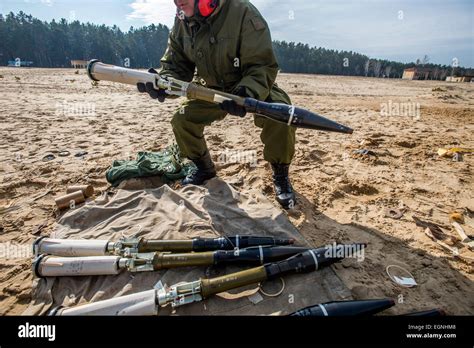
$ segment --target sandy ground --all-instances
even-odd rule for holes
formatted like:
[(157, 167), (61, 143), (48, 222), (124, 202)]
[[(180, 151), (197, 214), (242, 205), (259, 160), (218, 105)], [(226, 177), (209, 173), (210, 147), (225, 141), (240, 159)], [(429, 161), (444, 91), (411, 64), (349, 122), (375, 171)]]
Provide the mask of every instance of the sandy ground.
[[(474, 85), (433, 81), (410, 81), (364, 78), (281, 74), (277, 80), (297, 104), (355, 128), (353, 136), (298, 129), (296, 154), (291, 169), (292, 180), (300, 203), (287, 215), (304, 236), (316, 246), (337, 242), (365, 242), (369, 243), (363, 263), (348, 259), (334, 267), (356, 299), (391, 297), (400, 303), (385, 314), (399, 314), (411, 311), (439, 307), (451, 314), (474, 314), (473, 254), (457, 239), (449, 244), (459, 249), (459, 257), (442, 248), (424, 234), (424, 229), (416, 226), (411, 216), (439, 224), (449, 236), (458, 237), (449, 224), (449, 213), (468, 207), (474, 211), (472, 170), (473, 155), (465, 155), (461, 163), (437, 156), (437, 148), (459, 146), (474, 148)], [(59, 215), (55, 208), (54, 197), (63, 194), (67, 186), (76, 183), (88, 183), (95, 187), (97, 197), (108, 188), (104, 173), (114, 159), (126, 159), (141, 150), (157, 150), (173, 141), (169, 120), (180, 102), (174, 99), (161, 104), (137, 93), (133, 87), (106, 83), (93, 88), (84, 71), (76, 72), (72, 69), (22, 69), (0, 68), (1, 131), (0, 156), (0, 252), (0, 314), (21, 314), (31, 300), (31, 255), (21, 255), (20, 251), (28, 254), (30, 245), (38, 236), (50, 234)], [(244, 191), (250, 186), (260, 188), (274, 203), (270, 168), (262, 158), (263, 147), (251, 117), (241, 119), (230, 116), (207, 129), (206, 137), (214, 159), (220, 160), (224, 151), (257, 151), (258, 164), (218, 162), (219, 176)], [(413, 288), (403, 288), (393, 283), (384, 271), (388, 265), (399, 265), (410, 271), (419, 285)], [(398, 103), (419, 103), (419, 113), (411, 116), (381, 116), (381, 111)], [(377, 155), (364, 159), (351, 155), (355, 149), (369, 149)], [(403, 208), (403, 217), (395, 219), (386, 216), (386, 209)], [(79, 107), (96, 115), (74, 112), (70, 114), (65, 105)], [(462, 225), (468, 235), (474, 235), (474, 227), (467, 222)], [(46, 163), (42, 158), (49, 153), (56, 156)], [(84, 157), (74, 157), (78, 151), (88, 151)], [(59, 151), (70, 151), (70, 156), (60, 157)]]

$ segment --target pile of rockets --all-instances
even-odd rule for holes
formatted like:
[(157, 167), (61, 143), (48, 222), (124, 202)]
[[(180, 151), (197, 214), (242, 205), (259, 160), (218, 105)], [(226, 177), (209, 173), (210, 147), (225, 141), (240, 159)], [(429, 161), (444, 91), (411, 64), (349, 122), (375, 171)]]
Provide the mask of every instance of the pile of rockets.
[[(107, 240), (79, 240), (40, 238), (34, 242), (33, 247), (36, 256), (32, 266), (37, 277), (47, 277), (109, 275), (116, 275), (123, 271), (136, 272), (153, 271), (172, 268), (236, 263), (241, 264), (254, 264), (258, 266), (241, 271), (210, 279), (200, 279), (190, 282), (183, 282), (170, 286), (163, 286), (160, 281), (153, 289), (128, 295), (69, 308), (60, 307), (52, 310), (49, 315), (157, 315), (160, 308), (166, 306), (177, 307), (202, 300), (219, 293), (295, 273), (306, 273), (319, 270), (345, 258), (337, 250), (362, 250), (366, 244), (337, 244), (313, 249), (293, 246), (295, 240), (253, 236), (235, 236), (215, 238), (197, 238), (190, 240), (152, 240), (141, 238), (125, 238), (115, 242)], [(319, 304), (299, 310), (291, 315), (296, 316), (370, 316), (396, 305), (391, 298), (353, 301), (339, 301)], [(434, 309), (426, 311), (406, 314), (413, 316), (435, 316), (444, 315), (443, 310)]]
[[(252, 236), (237, 236), (216, 238), (198, 238), (191, 240), (165, 240), (123, 239), (117, 242), (105, 240), (71, 240), (40, 238), (34, 244), (35, 260), (32, 266), (37, 277), (115, 275), (125, 270), (132, 272), (152, 271), (171, 268), (236, 263), (252, 263), (260, 266), (218, 277), (179, 283), (168, 287), (158, 283), (154, 289), (137, 293), (69, 308), (56, 308), (49, 314), (58, 315), (157, 315), (159, 309), (169, 305), (176, 307), (203, 300), (215, 294), (295, 273), (308, 273), (328, 266), (343, 259), (346, 255), (338, 250), (362, 250), (366, 244), (333, 245), (314, 249), (290, 246), (294, 240)], [(107, 81), (132, 85), (151, 83), (157, 89), (165, 89), (167, 94), (219, 104), (226, 100), (232, 100), (250, 112), (290, 126), (315, 130), (351, 134), (352, 129), (308, 110), (291, 105), (264, 102), (250, 98), (244, 98), (172, 78), (165, 79), (156, 74), (105, 64), (97, 60), (91, 60), (86, 70), (92, 81)], [(343, 301), (320, 304), (300, 310), (292, 314), (296, 316), (342, 316), (373, 315), (395, 305), (393, 299), (374, 299), (361, 301)], [(66, 208), (69, 201), (78, 198), (81, 203), (84, 198), (81, 194), (72, 192), (80, 197), (65, 197), (57, 203), (59, 208)], [(408, 314), (428, 316), (443, 315), (442, 310), (434, 310)], [(81, 192), (86, 197), (88, 192)]]

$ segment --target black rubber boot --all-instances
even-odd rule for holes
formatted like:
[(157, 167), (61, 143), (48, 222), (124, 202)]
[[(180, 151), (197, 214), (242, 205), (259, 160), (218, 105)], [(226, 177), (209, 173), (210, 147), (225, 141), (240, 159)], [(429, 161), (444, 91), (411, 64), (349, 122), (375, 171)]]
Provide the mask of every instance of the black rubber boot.
[(216, 172), (214, 164), (208, 151), (200, 158), (192, 160), (196, 166), (198, 168), (190, 174), (180, 182), (184, 185), (192, 184), (195, 185), (202, 185), (205, 181), (210, 179), (216, 176)]
[(271, 164), (273, 172), (273, 179), (276, 197), (277, 200), (284, 209), (290, 209), (294, 207), (296, 203), (296, 197), (289, 179), (289, 164)]

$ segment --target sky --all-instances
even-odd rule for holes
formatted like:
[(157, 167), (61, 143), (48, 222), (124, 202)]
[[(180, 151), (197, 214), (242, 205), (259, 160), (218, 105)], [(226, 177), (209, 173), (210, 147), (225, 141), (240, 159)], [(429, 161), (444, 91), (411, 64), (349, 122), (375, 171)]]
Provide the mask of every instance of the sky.
[[(432, 63), (451, 65), (454, 61), (465, 67), (474, 67), (474, 0), (253, 0), (252, 2), (261, 12), (269, 24), (273, 39), (306, 43), (313, 46), (358, 52), (371, 57), (406, 62), (412, 62), (427, 55)], [(137, 27), (154, 23), (161, 23), (172, 27), (175, 11), (173, 0), (0, 0), (0, 13), (17, 12), (21, 11), (43, 20), (58, 19), (63, 18), (99, 24), (116, 25), (126, 31), (132, 26)]]

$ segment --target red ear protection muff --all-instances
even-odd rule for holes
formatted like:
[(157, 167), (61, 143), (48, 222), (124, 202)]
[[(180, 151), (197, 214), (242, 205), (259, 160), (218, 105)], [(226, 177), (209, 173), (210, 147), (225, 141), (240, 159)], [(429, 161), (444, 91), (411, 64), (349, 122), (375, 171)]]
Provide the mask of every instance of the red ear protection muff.
[(218, 6), (219, 0), (197, 0), (197, 5), (199, 12), (201, 16), (206, 17), (210, 16), (215, 10)]

